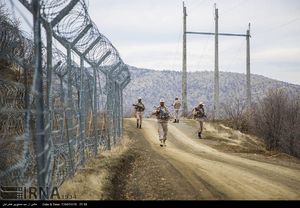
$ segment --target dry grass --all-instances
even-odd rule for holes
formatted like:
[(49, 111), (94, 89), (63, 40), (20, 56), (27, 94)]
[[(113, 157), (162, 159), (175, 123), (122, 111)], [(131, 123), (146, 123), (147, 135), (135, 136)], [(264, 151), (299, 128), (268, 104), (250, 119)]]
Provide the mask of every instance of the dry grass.
[[(266, 151), (264, 145), (263, 141), (259, 138), (255, 136), (243, 133), (239, 131), (226, 126), (219, 122), (205, 122), (204, 125), (203, 138), (204, 138), (201, 142), (209, 146), (221, 151), (231, 153), (253, 153), (262, 154)], [(185, 126), (178, 127), (183, 129), (187, 128), (186, 131), (190, 132), (189, 136), (196, 139), (197, 131), (199, 127), (199, 123), (194, 120), (185, 119), (187, 120), (182, 120), (182, 122), (188, 124)]]
[(235, 130), (233, 129), (218, 123), (206, 123), (205, 128), (207, 131), (206, 135), (207, 135), (206, 139), (215, 140), (213, 141), (218, 141), (218, 144), (216, 144), (216, 148), (226, 152), (245, 153), (243, 152), (252, 153), (265, 153), (265, 148), (262, 140), (254, 136), (245, 134), (239, 131), (240, 130)]
[(110, 192), (107, 190), (111, 189), (113, 177), (116, 173), (116, 169), (122, 161), (122, 159), (126, 153), (130, 144), (129, 138), (124, 137), (118, 144), (113, 147), (111, 151), (107, 151), (103, 152), (95, 158), (90, 160), (86, 163), (85, 167), (77, 171), (74, 177), (65, 181), (59, 189), (59, 193), (62, 199), (65, 196), (72, 196), (74, 200), (74, 198), (82, 200), (100, 200), (111, 199)]

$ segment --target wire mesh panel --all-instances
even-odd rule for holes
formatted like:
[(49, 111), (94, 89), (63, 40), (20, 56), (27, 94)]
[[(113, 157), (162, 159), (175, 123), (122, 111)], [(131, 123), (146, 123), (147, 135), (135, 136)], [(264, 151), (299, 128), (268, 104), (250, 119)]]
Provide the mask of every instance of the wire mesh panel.
[[(112, 44), (98, 29), (89, 17), (85, 1), (81, 0), (68, 1), (64, 0), (52, 0), (36, 1), (18, 0), (34, 15), (35, 25), (34, 37), (30, 37), (19, 30), (17, 24), (12, 21), (1, 7), (0, 14), (0, 114), (0, 146), (1, 150), (0, 159), (0, 179), (1, 185), (16, 185), (46, 187), (58, 187), (69, 177), (73, 176), (78, 168), (84, 165), (89, 158), (93, 157), (100, 151), (111, 148), (122, 137), (122, 93), (130, 77), (130, 73), (120, 57), (118, 52)], [(44, 27), (46, 40), (45, 43), (36, 31), (37, 24)], [(66, 52), (62, 52), (52, 42), (56, 41), (64, 47)], [(41, 50), (36, 49), (40, 42)], [(75, 54), (79, 59), (74, 59)], [(50, 198), (46, 194), (45, 199)]]

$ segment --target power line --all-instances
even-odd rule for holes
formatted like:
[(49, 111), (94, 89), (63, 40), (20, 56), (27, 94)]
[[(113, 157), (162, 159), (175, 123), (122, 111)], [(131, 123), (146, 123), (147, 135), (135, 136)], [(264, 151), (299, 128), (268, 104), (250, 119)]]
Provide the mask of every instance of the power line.
[(267, 29), (262, 31), (262, 33), (268, 32), (281, 28), (293, 23), (299, 20), (300, 20), (300, 17), (299, 17), (292, 19), (280, 25)]
[[(273, 31), (286, 26), (295, 22), (299, 20), (300, 20), (300, 16), (294, 18), (292, 18), (288, 21), (287, 21), (284, 23), (280, 24), (276, 26), (265, 29), (255, 33), (259, 34), (258, 35), (262, 33), (263, 34), (267, 32)], [(297, 8), (291, 12), (289, 13), (296, 13), (298, 14), (299, 13), (298, 9), (299, 11), (300, 7)]]
[(176, 52), (174, 53), (173, 64), (175, 67), (176, 65), (175, 61), (176, 61), (179, 56), (180, 58), (180, 50), (181, 44), (180, 46), (181, 42), (180, 41), (182, 37), (181, 33), (179, 33), (176, 45)]
[(208, 0), (202, 0), (204, 1), (198, 2), (192, 7), (195, 9), (199, 7), (206, 1)]
[[(231, 66), (235, 65), (237, 62), (238, 59), (239, 61), (241, 56), (238, 57), (238, 56), (240, 53), (242, 49), (244, 44), (244, 40), (242, 40), (240, 45), (238, 49), (233, 57), (227, 66), (228, 69), (232, 67)], [(224, 51), (223, 52), (224, 54)]]
[[(210, 32), (196, 32), (186, 31), (186, 9), (183, 2), (184, 10), (183, 8), (184, 18), (184, 37), (188, 34), (201, 35), (213, 35), (215, 38), (215, 54), (214, 77), (214, 111), (213, 116), (215, 119), (219, 117), (219, 62), (219, 36), (233, 36), (246, 37), (247, 41), (246, 60), (246, 65), (247, 77), (246, 75), (247, 83), (247, 106), (250, 107), (251, 103), (251, 95), (250, 72), (250, 22), (246, 34), (221, 33), (219, 33), (219, 29), (218, 22), (219, 17), (218, 13), (218, 9), (215, 3), (214, 7), (215, 13), (215, 31), (214, 33)], [(186, 72), (186, 39), (184, 39), (183, 42), (183, 74), (187, 73)], [(185, 85), (186, 79), (183, 78), (183, 92), (186, 93)]]
[(249, 1), (247, 0), (242, 0), (244, 1), (240, 1), (239, 3), (232, 7), (227, 10), (225, 10), (222, 14), (222, 15), (226, 14), (235, 9), (243, 5)]

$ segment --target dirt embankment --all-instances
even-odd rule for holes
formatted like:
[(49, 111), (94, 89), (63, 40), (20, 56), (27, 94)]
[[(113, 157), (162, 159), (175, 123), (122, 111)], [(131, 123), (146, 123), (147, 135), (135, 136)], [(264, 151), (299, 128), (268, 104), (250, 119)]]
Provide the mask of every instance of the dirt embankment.
[(119, 180), (125, 177), (129, 171), (131, 162), (134, 161), (134, 156), (132, 152), (129, 147), (132, 143), (128, 138), (124, 137), (117, 145), (113, 147), (111, 151), (107, 151), (103, 152), (99, 155), (92, 159), (87, 162), (84, 167), (80, 168), (76, 173), (74, 177), (65, 181), (59, 189), (60, 198), (71, 199), (94, 200), (107, 200), (120, 198), (118, 194), (120, 189), (122, 189), (124, 182)]

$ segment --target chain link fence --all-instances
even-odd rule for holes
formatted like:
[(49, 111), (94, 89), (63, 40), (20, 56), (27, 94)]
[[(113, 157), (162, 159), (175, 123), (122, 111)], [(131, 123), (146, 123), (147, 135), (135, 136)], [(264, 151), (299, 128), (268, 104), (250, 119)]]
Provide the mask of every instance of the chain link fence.
[[(85, 0), (50, 0), (36, 1), (18, 0), (22, 5), (33, 14), (34, 24), (34, 38), (19, 30), (17, 23), (10, 19), (4, 9), (5, 5), (1, 5), (0, 12), (0, 128), (0, 183), (7, 186), (18, 185), (18, 186), (59, 187), (67, 177), (72, 177), (78, 168), (84, 165), (87, 160), (97, 155), (99, 151), (108, 150), (122, 137), (123, 121), (123, 90), (130, 81), (130, 72), (120, 57), (118, 52), (109, 40), (100, 32), (89, 16)], [(44, 42), (37, 32), (39, 27), (43, 27), (42, 33), (46, 37)], [(55, 47), (54, 41), (58, 42), (61, 47)], [(40, 42), (42, 50), (37, 50)]]

